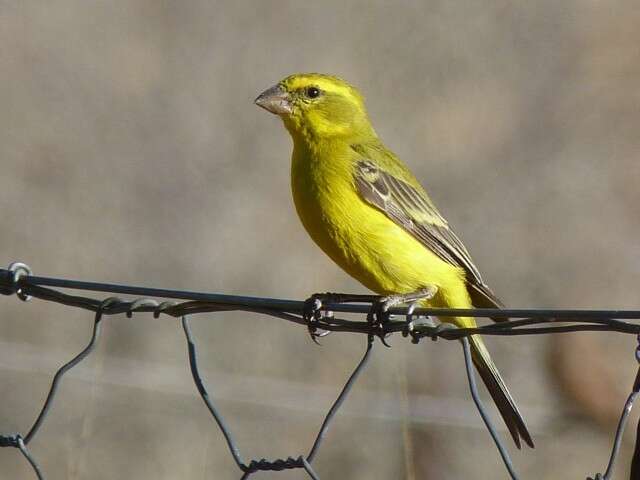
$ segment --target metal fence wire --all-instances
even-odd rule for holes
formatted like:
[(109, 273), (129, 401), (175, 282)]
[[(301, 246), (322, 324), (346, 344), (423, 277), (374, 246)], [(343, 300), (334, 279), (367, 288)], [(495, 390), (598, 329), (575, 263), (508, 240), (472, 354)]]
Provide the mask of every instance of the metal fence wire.
[[(518, 479), (507, 449), (497, 433), (479, 396), (471, 356), (468, 337), (474, 334), (507, 336), (586, 331), (611, 331), (637, 335), (638, 343), (634, 358), (640, 365), (640, 323), (629, 320), (640, 320), (640, 311), (607, 310), (477, 309), (447, 309), (398, 307), (390, 308), (386, 322), (375, 321), (373, 313), (378, 297), (327, 294), (323, 305), (316, 296), (305, 302), (299, 301), (182, 291), (90, 282), (35, 276), (26, 264), (15, 262), (6, 269), (0, 269), (0, 294), (17, 296), (24, 301), (34, 298), (80, 308), (94, 312), (92, 335), (84, 349), (57, 370), (53, 378), (50, 389), (40, 413), (26, 434), (0, 434), (0, 447), (16, 447), (29, 463), (38, 479), (45, 479), (44, 473), (28, 449), (48, 415), (64, 375), (91, 354), (100, 337), (102, 321), (105, 315), (125, 314), (129, 316), (139, 312), (151, 312), (156, 318), (162, 314), (180, 318), (187, 344), (189, 365), (196, 388), (224, 437), (231, 455), (240, 472), (240, 479), (246, 479), (256, 472), (302, 469), (313, 479), (320, 479), (312, 466), (330, 425), (370, 358), (377, 338), (382, 341), (391, 334), (400, 333), (417, 345), (423, 338), (453, 340), (460, 340), (465, 362), (467, 378), (472, 398), (496, 446), (510, 478)], [(196, 344), (190, 329), (189, 318), (190, 314), (223, 311), (246, 311), (280, 318), (307, 328), (313, 339), (331, 332), (361, 333), (366, 340), (363, 356), (325, 417), (309, 453), (275, 460), (249, 460), (244, 459), (231, 431), (211, 397), (199, 371)], [(606, 480), (611, 478), (630, 410), (640, 389), (640, 366), (630, 393), (623, 407), (606, 470), (586, 480)], [(435, 322), (432, 318), (450, 316), (511, 318), (507, 321), (483, 325), (475, 328), (456, 328), (452, 325)], [(71, 295), (49, 287), (140, 296), (137, 300), (128, 301), (113, 297), (102, 299)], [(631, 466), (630, 479), (640, 479), (640, 421)], [(337, 318), (336, 313), (361, 314), (365, 319), (356, 321)], [(319, 308), (309, 315), (310, 302)], [(150, 297), (173, 300), (157, 301)]]

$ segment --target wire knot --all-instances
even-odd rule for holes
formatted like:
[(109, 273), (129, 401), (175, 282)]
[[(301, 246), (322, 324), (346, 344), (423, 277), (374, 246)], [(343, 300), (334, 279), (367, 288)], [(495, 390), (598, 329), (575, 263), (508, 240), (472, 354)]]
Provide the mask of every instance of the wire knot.
[(20, 434), (16, 434), (16, 435), (7, 436), (3, 435), (0, 435), (0, 447), (8, 447), (19, 448), (22, 438)]
[(138, 298), (129, 305), (128, 309), (125, 313), (128, 318), (132, 318), (134, 312), (140, 310), (151, 309), (155, 312), (160, 305), (158, 301), (148, 298)]
[(428, 337), (433, 341), (437, 341), (438, 339), (443, 337), (443, 332), (457, 328), (456, 326), (449, 323), (438, 323), (432, 317), (420, 318), (415, 318), (410, 317), (406, 323), (402, 333), (404, 337), (410, 336), (412, 340), (412, 343), (417, 344), (423, 337)]
[(269, 461), (264, 458), (258, 461), (252, 460), (249, 464), (242, 469), (245, 473), (254, 473), (260, 471), (280, 471), (289, 469), (304, 468), (305, 466), (304, 457), (300, 456), (297, 458), (288, 457), (286, 460), (280, 459), (273, 461)]
[(115, 297), (109, 297), (100, 302), (99, 308), (99, 312), (106, 314), (112, 313), (120, 308), (125, 302), (121, 298), (113, 296)]
[(156, 307), (153, 313), (154, 318), (159, 318), (161, 314), (166, 312), (169, 309), (178, 305), (178, 302), (174, 301), (163, 301)]
[(405, 323), (405, 325), (402, 331), (402, 336), (406, 338), (410, 335), (412, 344), (418, 344), (423, 336), (416, 330), (414, 321), (409, 317)]
[(32, 274), (31, 268), (26, 264), (19, 262), (14, 262), (9, 265), (7, 270), (2, 271), (2, 278), (0, 278), (0, 293), (6, 295), (11, 295), (15, 293), (21, 300), (26, 301), (30, 300), (31, 296), (25, 294), (19, 284), (21, 278)]
[(587, 477), (587, 479), (585, 480), (604, 480), (604, 476), (600, 473), (596, 473), (594, 477)]
[(428, 334), (432, 341), (436, 341), (441, 337), (443, 332), (457, 328), (453, 325), (448, 323), (440, 323), (432, 329), (431, 330)]

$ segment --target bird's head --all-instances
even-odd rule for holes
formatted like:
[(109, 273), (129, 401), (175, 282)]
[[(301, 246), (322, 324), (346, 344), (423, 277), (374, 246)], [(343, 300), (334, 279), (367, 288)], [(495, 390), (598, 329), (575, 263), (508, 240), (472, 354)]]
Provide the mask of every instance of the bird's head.
[(357, 89), (340, 78), (322, 74), (308, 73), (310, 74), (294, 74), (284, 79), (258, 96), (255, 101), (257, 105), (281, 117), (286, 127), (294, 138), (321, 138), (346, 137), (355, 138), (363, 136), (375, 135), (369, 121), (362, 96)]

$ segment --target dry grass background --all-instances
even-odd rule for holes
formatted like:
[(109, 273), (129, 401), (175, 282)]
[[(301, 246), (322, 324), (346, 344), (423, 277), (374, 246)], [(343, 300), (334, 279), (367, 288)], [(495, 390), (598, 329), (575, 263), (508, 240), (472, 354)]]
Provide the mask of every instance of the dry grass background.
[[(319, 71), (341, 75), (363, 89), (377, 132), (421, 178), (470, 249), (487, 280), (511, 307), (637, 308), (640, 271), (640, 164), (637, 157), (640, 145), (640, 9), (636, 1), (498, 2), (272, 1), (266, 2), (68, 1), (0, 2), (0, 250), (4, 261), (25, 260), (41, 275), (302, 299), (316, 291), (363, 291), (313, 246), (296, 219), (288, 193), (290, 140), (278, 121), (252, 105), (255, 95), (292, 71)], [(239, 477), (221, 437), (189, 381), (183, 337), (175, 321), (141, 316), (108, 318), (97, 352), (66, 379), (50, 417), (30, 447), (50, 479), (230, 479)], [(458, 345), (442, 342), (413, 346), (398, 337), (390, 350), (380, 348), (331, 431), (315, 465), (321, 479), (506, 478), (490, 439), (468, 397)], [(249, 315), (228, 314), (193, 319), (205, 375), (247, 458), (295, 456), (307, 451), (324, 414), (364, 347), (362, 337), (333, 335), (319, 348), (310, 343), (303, 329)], [(619, 335), (572, 334), (560, 338), (491, 338), (488, 344), (534, 432), (537, 449), (513, 453), (522, 478), (582, 478), (604, 468), (616, 416), (634, 375), (633, 338)], [(0, 432), (27, 431), (44, 399), (52, 373), (88, 340), (90, 314), (37, 301), (27, 304), (0, 298)], [(31, 479), (33, 475), (16, 451), (0, 450), (0, 478)], [(304, 478), (299, 471), (259, 478)]]

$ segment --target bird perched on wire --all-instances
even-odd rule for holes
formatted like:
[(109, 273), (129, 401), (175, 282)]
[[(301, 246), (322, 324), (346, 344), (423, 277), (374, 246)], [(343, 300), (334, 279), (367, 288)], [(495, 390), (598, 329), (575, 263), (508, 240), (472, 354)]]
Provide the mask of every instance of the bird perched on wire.
[[(452, 308), (500, 308), (501, 303), (483, 281), (467, 250), (410, 171), (380, 140), (370, 122), (362, 96), (357, 89), (337, 77), (320, 74), (295, 74), (284, 79), (258, 96), (255, 103), (282, 119), (293, 140), (291, 175), (292, 192), (297, 212), (306, 230), (319, 247), (344, 270), (374, 292), (383, 295), (384, 307), (411, 302), (424, 306)], [(533, 442), (517, 407), (480, 337), (476, 335), (469, 337), (474, 363), (519, 449), (521, 437), (532, 448)], [(454, 317), (445, 320), (460, 327), (475, 327), (475, 319), (467, 317)]]

